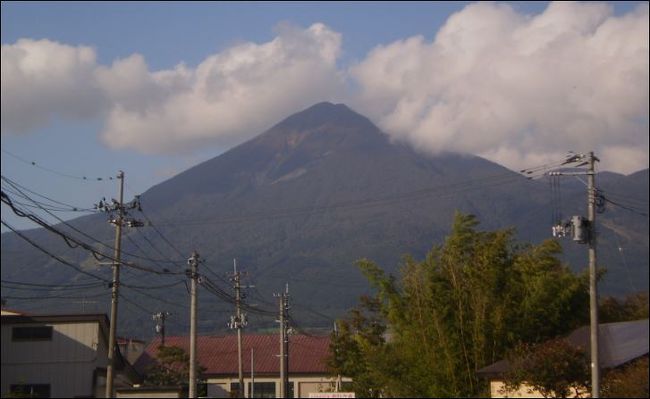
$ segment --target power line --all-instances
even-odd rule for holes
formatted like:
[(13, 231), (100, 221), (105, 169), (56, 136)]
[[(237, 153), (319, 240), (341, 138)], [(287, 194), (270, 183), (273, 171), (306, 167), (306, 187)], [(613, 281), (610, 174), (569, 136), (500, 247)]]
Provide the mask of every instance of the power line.
[(66, 261), (58, 256), (53, 254), (37, 244), (13, 227), (3, 220), (0, 223), (16, 234), (21, 238), (42, 252), (61, 263), (68, 266), (72, 268), (78, 272), (95, 278), (107, 283), (111, 282), (109, 280), (102, 277), (86, 271), (75, 265)]
[[(236, 298), (213, 283), (209, 278), (204, 275), (202, 275), (199, 282), (206, 290), (219, 298), (230, 304), (236, 304)], [(240, 305), (242, 309), (250, 313), (254, 313), (259, 315), (270, 316), (275, 317), (276, 312), (258, 308), (245, 303), (241, 303)]]
[(77, 176), (61, 172), (54, 169), (48, 168), (41, 165), (34, 161), (29, 161), (2, 148), (1, 152), (6, 154), (13, 158), (18, 160), (28, 165), (33, 166), (42, 170), (64, 177), (77, 180), (88, 181), (98, 181), (113, 180), (113, 176), (105, 177), (88, 177), (84, 175)]
[[(306, 311), (323, 319), (329, 321), (336, 321), (336, 319), (324, 314), (306, 306), (301, 303), (302, 304), (297, 305), (297, 307)], [(296, 304), (293, 305), (296, 306)]]
[(171, 248), (175, 250), (177, 254), (183, 258), (184, 256), (182, 252), (169, 240), (165, 237), (162, 233), (153, 223), (147, 215), (141, 208), (140, 211), (143, 216), (148, 223), (148, 226), (152, 227), (156, 232)]
[[(473, 179), (462, 182), (423, 189), (397, 195), (380, 198), (345, 201), (320, 207), (316, 206), (297, 208), (274, 209), (245, 215), (208, 220), (204, 219), (199, 220), (168, 221), (158, 225), (181, 226), (225, 224), (251, 222), (255, 222), (263, 220), (271, 220), (299, 216), (309, 216), (339, 209), (362, 209), (388, 205), (405, 201), (418, 200), (433, 197), (442, 199), (463, 192), (508, 184), (518, 181), (522, 178), (510, 172), (509, 173)], [(456, 189), (443, 193), (439, 191), (450, 188)]]
[[(164, 269), (162, 271), (138, 265), (132, 262), (122, 262), (109, 255), (103, 253), (97, 250), (88, 244), (80, 240), (70, 236), (64, 233), (45, 222), (33, 214), (27, 213), (15, 207), (9, 197), (2, 191), (2, 202), (8, 205), (16, 215), (27, 218), (59, 236), (64, 240), (69, 247), (74, 248), (80, 247), (88, 251), (98, 260), (104, 259), (119, 263), (132, 268), (162, 275), (174, 275), (185, 274), (182, 272), (174, 272)], [(135, 257), (142, 258), (136, 255), (130, 254)], [(156, 260), (146, 259), (145, 260), (155, 261)], [(17, 232), (13, 228), (12, 231)]]
[(21, 300), (40, 300), (63, 299), (80, 299), (97, 298), (105, 296), (105, 292), (95, 294), (91, 295), (75, 296), (56, 296), (58, 295), (50, 296), (45, 296), (41, 295), (37, 296), (3, 296), (4, 299)]
[(5, 176), (1, 176), (2, 180), (7, 184), (8, 184), (16, 190), (19, 191), (24, 198), (36, 203), (38, 203), (33, 200), (23, 193), (22, 190), (26, 191), (32, 194), (49, 201), (55, 204), (67, 207), (72, 211), (77, 211), (96, 212), (96, 210), (73, 205), (53, 199), (49, 197), (42, 194), (36, 192), (12, 180)]
[[(28, 243), (55, 260), (63, 264), (72, 268), (80, 273), (87, 275), (102, 281), (105, 283), (110, 284), (111, 282), (107, 279), (89, 272), (85, 271), (80, 267), (69, 262), (48, 251), (31, 240), (20, 232), (4, 221), (0, 222)], [(134, 285), (125, 283), (121, 283), (121, 286), (129, 288), (140, 289), (161, 289), (174, 287), (184, 282), (182, 280), (178, 280), (171, 283), (160, 285)], [(21, 282), (15, 284), (25, 284), (23, 285), (31, 284), (35, 286), (46, 286), (32, 283), (25, 283)]]
[(648, 207), (648, 199), (643, 200), (638, 198), (630, 197), (629, 195), (625, 195), (614, 193), (608, 190), (600, 190), (605, 194), (618, 202), (628, 205), (636, 207)]
[(44, 287), (20, 286), (16, 286), (11, 284), (7, 284), (3, 282), (1, 284), (3, 288), (10, 290), (14, 290), (36, 292), (40, 291), (45, 292), (51, 292), (74, 291), (82, 291), (94, 288), (105, 287), (105, 285), (101, 283), (97, 283), (91, 286), (71, 287), (46, 288)]
[(626, 206), (619, 203), (611, 200), (606, 197), (601, 196), (606, 202), (611, 204), (620, 208), (644, 217), (649, 217), (649, 214), (633, 207)]
[[(64, 225), (75, 231), (85, 237), (109, 249), (114, 251), (114, 247), (84, 232), (43, 208), (37, 202), (20, 190), (20, 188), (26, 189), (18, 184), (3, 176), (2, 179), (19, 191), (21, 196), (36, 204), (41, 209)], [(33, 214), (30, 214), (26, 212), (22, 212), (22, 214), (17, 213), (13, 205), (14, 201), (10, 200), (11, 204), (7, 203), (18, 216), (22, 217), (26, 217), (45, 228), (50, 229), (44, 225), (50, 225)], [(176, 263), (178, 262), (165, 259), (155, 259), (141, 256), (124, 251), (120, 251), (125, 255), (135, 258), (156, 263)], [(3, 193), (3, 203), (4, 201), (4, 197), (10, 198)], [(30, 190), (31, 193), (38, 194)]]
[(78, 288), (90, 286), (95, 286), (102, 283), (92, 282), (85, 283), (79, 284), (62, 284), (64, 285), (59, 284), (55, 285), (49, 284), (40, 284), (36, 283), (24, 282), (4, 280), (0, 280), (2, 283), (9, 284), (25, 286), (38, 287), (46, 287), (54, 289), (63, 288)]

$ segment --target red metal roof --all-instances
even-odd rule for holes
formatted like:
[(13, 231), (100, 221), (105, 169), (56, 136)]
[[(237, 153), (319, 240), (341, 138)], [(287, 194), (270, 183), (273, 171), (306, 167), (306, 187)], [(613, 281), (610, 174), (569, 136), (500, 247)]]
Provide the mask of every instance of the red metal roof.
[[(327, 374), (326, 359), (329, 355), (330, 336), (318, 336), (292, 335), (289, 339), (289, 374)], [(197, 343), (197, 359), (199, 364), (207, 369), (205, 375), (238, 375), (237, 342), (237, 335), (226, 335), (224, 336), (199, 336)], [(251, 348), (254, 353), (254, 371), (255, 375), (266, 374), (279, 374), (279, 366), (280, 340), (279, 335), (254, 335), (244, 334), (243, 339), (243, 365), (244, 373), (250, 374), (251, 362)], [(139, 372), (145, 372), (148, 366), (155, 362), (155, 355), (160, 344), (160, 338), (156, 337), (147, 347), (142, 355), (134, 365)], [(177, 346), (182, 348), (189, 354), (189, 336), (172, 336), (165, 339), (166, 346)]]

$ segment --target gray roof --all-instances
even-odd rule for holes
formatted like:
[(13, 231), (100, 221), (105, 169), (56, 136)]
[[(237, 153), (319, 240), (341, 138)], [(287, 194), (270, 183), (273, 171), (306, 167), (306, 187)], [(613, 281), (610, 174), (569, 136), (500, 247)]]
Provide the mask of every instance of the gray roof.
[[(649, 322), (647, 318), (643, 320), (624, 322), (599, 324), (599, 360), (601, 368), (614, 368), (649, 353)], [(575, 346), (581, 347), (590, 355), (590, 337), (589, 326), (584, 326), (572, 332), (567, 338), (567, 341)]]
[[(601, 368), (615, 368), (649, 353), (649, 319), (644, 320), (599, 324), (599, 350), (600, 356), (599, 360)], [(584, 326), (575, 330), (566, 338), (569, 343), (586, 351), (590, 355), (590, 326)], [(509, 370), (509, 364), (507, 360), (501, 360), (477, 371), (478, 375), (485, 377), (499, 376)]]

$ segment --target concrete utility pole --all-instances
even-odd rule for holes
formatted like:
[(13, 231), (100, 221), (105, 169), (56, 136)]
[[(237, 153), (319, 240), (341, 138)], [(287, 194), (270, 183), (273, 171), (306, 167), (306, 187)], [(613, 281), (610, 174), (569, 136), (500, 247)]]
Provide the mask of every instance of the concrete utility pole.
[(231, 317), (229, 328), (237, 330), (238, 356), (238, 367), (239, 389), (239, 397), (245, 397), (244, 392), (243, 358), (242, 351), (243, 351), (242, 342), (242, 328), (247, 325), (246, 315), (241, 312), (241, 306), (243, 297), (241, 291), (241, 274), (237, 269), (236, 259), (235, 258), (232, 280), (234, 283), (236, 312), (235, 316)]
[[(335, 392), (337, 392), (341, 391), (342, 379), (342, 377), (340, 373), (338, 374), (337, 375), (337, 379), (335, 385)], [(334, 333), (337, 338), (338, 338), (338, 328), (336, 320), (334, 323)], [(336, 353), (338, 354), (338, 349), (336, 349)]]
[(245, 317), (241, 311), (241, 303), (242, 299), (241, 290), (241, 275), (237, 270), (237, 259), (233, 259), (233, 264), (234, 272), (233, 277), (235, 284), (235, 305), (236, 309), (235, 320), (234, 319), (235, 324), (233, 327), (237, 329), (237, 359), (239, 362), (239, 394), (244, 397), (244, 367), (242, 353), (242, 329), (246, 324)]
[(251, 367), (250, 371), (251, 379), (251, 384), (249, 392), (249, 398), (254, 398), (254, 352), (254, 348), (251, 348)]
[(191, 297), (190, 322), (190, 359), (189, 382), (189, 391), (188, 396), (191, 398), (197, 398), (197, 363), (196, 359), (197, 345), (197, 330), (196, 326), (197, 322), (197, 282), (198, 276), (197, 269), (199, 261), (199, 255), (195, 251), (188, 260), (190, 268), (187, 273), (191, 280), (191, 289), (190, 293)]
[(157, 322), (156, 327), (156, 332), (160, 334), (161, 336), (161, 346), (165, 346), (165, 337), (166, 331), (165, 327), (166, 323), (166, 318), (171, 315), (169, 312), (159, 312), (153, 315), (153, 320)]
[(555, 237), (564, 237), (570, 232), (574, 241), (583, 244), (588, 244), (589, 266), (590, 321), (590, 341), (592, 398), (600, 398), (600, 374), (599, 351), (599, 328), (596, 253), (597, 238), (596, 219), (596, 210), (598, 194), (595, 184), (595, 162), (599, 161), (592, 151), (587, 154), (575, 154), (566, 160), (563, 165), (581, 162), (577, 167), (587, 165), (587, 172), (549, 172), (550, 176), (568, 175), (572, 176), (587, 175), (587, 194), (588, 216), (586, 220), (580, 216), (573, 216), (570, 222), (562, 222), (552, 228)]
[(120, 181), (119, 188), (119, 201), (114, 199), (109, 205), (103, 198), (96, 207), (97, 209), (111, 213), (117, 211), (116, 217), (111, 217), (109, 222), (116, 226), (114, 254), (112, 266), (113, 270), (113, 278), (111, 284), (112, 291), (111, 298), (111, 311), (109, 332), (108, 355), (108, 360), (106, 376), (106, 385), (105, 396), (110, 398), (114, 396), (114, 390), (116, 343), (116, 331), (118, 312), (118, 308), (120, 268), (121, 264), (121, 246), (122, 226), (126, 225), (130, 227), (140, 227), (144, 224), (137, 220), (124, 217), (128, 214), (126, 209), (140, 209), (139, 196), (126, 205), (123, 202), (124, 178), (124, 171), (119, 171), (117, 177)]
[(588, 218), (590, 231), (588, 244), (589, 260), (590, 301), (590, 338), (592, 386), (592, 398), (600, 398), (600, 374), (599, 351), (599, 332), (598, 299), (596, 267), (596, 243), (597, 241), (595, 223), (596, 192), (595, 183), (595, 161), (594, 152), (588, 153), (588, 169), (587, 173), (588, 185)]
[(111, 302), (111, 311), (109, 332), (108, 355), (108, 362), (107, 367), (105, 396), (108, 398), (114, 397), (114, 378), (116, 345), (116, 329), (118, 308), (119, 284), (119, 280), (121, 257), (121, 230), (124, 213), (123, 205), (124, 171), (119, 171), (117, 177), (120, 183), (119, 188), (119, 200), (117, 210), (117, 217), (114, 221), (116, 227), (113, 270)]
[(288, 397), (289, 386), (288, 369), (289, 349), (288, 344), (289, 344), (287, 331), (288, 319), (288, 303), (289, 293), (287, 284), (284, 293), (274, 295), (279, 298), (280, 313), (278, 321), (280, 325), (280, 397), (284, 398)]

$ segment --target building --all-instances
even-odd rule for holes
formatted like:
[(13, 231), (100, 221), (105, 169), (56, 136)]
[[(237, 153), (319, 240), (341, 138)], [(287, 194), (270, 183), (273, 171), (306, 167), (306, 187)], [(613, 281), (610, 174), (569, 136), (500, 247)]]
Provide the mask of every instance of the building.
[(135, 364), (135, 362), (140, 356), (143, 352), (146, 345), (145, 341), (129, 338), (121, 337), (117, 337), (116, 342), (118, 346), (123, 357), (131, 364)]
[[(106, 314), (45, 315), (7, 314), (3, 312), (1, 319), (1, 379), (0, 392), (3, 397), (11, 393), (25, 393), (38, 397), (103, 397), (105, 393), (109, 323)], [(140, 380), (132, 365), (125, 361), (118, 350), (115, 385), (127, 387)]]
[[(621, 367), (649, 354), (649, 329), (648, 318), (644, 320), (599, 324), (599, 359), (601, 370), (605, 371)], [(479, 370), (477, 375), (490, 379), (491, 398), (497, 398), (510, 397), (514, 398), (535, 397), (542, 397), (539, 393), (528, 386), (523, 386), (515, 392), (505, 390), (503, 376), (509, 369), (509, 364), (507, 360), (501, 360), (497, 362)], [(586, 350), (589, 357), (590, 349), (590, 326), (584, 326), (573, 331), (566, 339), (569, 344)], [(585, 396), (585, 392), (580, 392), (581, 396)]]
[[(291, 335), (289, 341), (289, 397), (309, 397), (310, 393), (334, 390), (335, 379), (327, 371), (326, 360), (329, 355), (330, 338), (326, 336)], [(244, 396), (248, 398), (252, 389), (254, 397), (279, 397), (280, 388), (279, 369), (280, 340), (278, 335), (252, 335), (244, 334), (243, 339), (243, 348)], [(206, 370), (203, 376), (207, 385), (207, 397), (230, 397), (239, 388), (237, 335), (226, 335), (224, 336), (199, 336), (197, 344), (197, 361)], [(155, 355), (160, 344), (160, 339), (156, 338), (147, 347), (134, 366), (142, 375), (155, 361)], [(166, 337), (166, 346), (179, 346), (189, 353), (189, 337)]]

